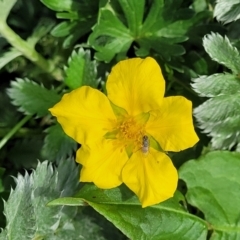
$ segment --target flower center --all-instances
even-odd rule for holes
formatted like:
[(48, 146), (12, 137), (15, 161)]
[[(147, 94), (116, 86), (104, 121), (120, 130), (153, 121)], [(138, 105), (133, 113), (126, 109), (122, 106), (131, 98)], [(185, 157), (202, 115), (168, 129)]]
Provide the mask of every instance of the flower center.
[(142, 140), (145, 132), (144, 125), (140, 123), (139, 123), (132, 117), (128, 117), (130, 118), (125, 119), (121, 122), (120, 123), (118, 129), (118, 139), (122, 141), (123, 142), (125, 147), (129, 147), (129, 145), (132, 149), (132, 151), (136, 151), (142, 148)]
[(149, 145), (149, 139), (146, 133), (145, 126), (149, 118), (149, 113), (142, 113), (136, 116), (123, 115), (119, 117), (112, 130), (112, 131), (106, 133), (104, 136), (105, 139), (113, 139), (112, 143), (116, 148), (120, 148), (122, 152), (125, 149), (129, 157), (132, 153), (141, 150), (145, 153), (149, 152), (148, 151)]

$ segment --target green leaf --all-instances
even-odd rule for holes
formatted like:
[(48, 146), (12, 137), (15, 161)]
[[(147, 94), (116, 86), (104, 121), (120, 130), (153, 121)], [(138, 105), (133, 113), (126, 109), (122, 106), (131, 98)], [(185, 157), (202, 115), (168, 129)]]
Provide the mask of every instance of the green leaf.
[(88, 41), (90, 46), (94, 47), (98, 52), (94, 55), (97, 60), (109, 62), (117, 53), (126, 53), (130, 46), (133, 40), (133, 38), (130, 33), (130, 32), (124, 25), (117, 17), (113, 10), (109, 10), (106, 6), (105, 8), (100, 9), (99, 16), (99, 20), (98, 24), (94, 26), (93, 32), (89, 37)]
[(94, 16), (92, 19), (79, 21), (74, 21), (72, 22), (68, 21), (64, 21), (62, 22), (54, 28), (53, 29), (51, 32), (52, 35), (56, 37), (66, 37), (63, 42), (63, 46), (64, 48), (68, 48), (73, 45), (76, 41), (90, 31), (92, 27), (95, 23), (96, 22), (96, 18)]
[(50, 127), (46, 130), (47, 136), (45, 137), (44, 144), (42, 151), (42, 153), (43, 157), (49, 159), (47, 160), (55, 161), (59, 161), (60, 159), (65, 158), (72, 155), (74, 150), (76, 150), (77, 146), (76, 142), (71, 138), (66, 135), (59, 124)]
[(4, 0), (0, 1), (0, 21), (6, 21), (7, 18), (11, 10), (17, 1), (18, 0)]
[(134, 0), (128, 1), (130, 0), (118, 0), (119, 4), (120, 4), (126, 18), (130, 32), (134, 34), (132, 35), (137, 35), (139, 30), (139, 25), (142, 24), (144, 11), (145, 3), (145, 1)]
[(96, 88), (98, 84), (97, 77), (97, 66), (96, 61), (91, 61), (90, 51), (88, 50), (84, 51), (84, 50), (85, 49), (81, 48), (77, 51), (73, 51), (71, 56), (68, 60), (68, 67), (65, 68), (66, 78), (65, 77), (65, 82), (68, 87), (72, 89), (75, 89), (81, 86), (85, 85), (90, 86)]
[(239, 126), (240, 122), (239, 103), (238, 99), (239, 97), (240, 85), (239, 80), (237, 75), (240, 71), (240, 58), (238, 50), (230, 43), (227, 37), (224, 38), (218, 34), (213, 33), (204, 37), (203, 43), (206, 51), (207, 51), (211, 58), (231, 69), (234, 75), (228, 73), (224, 74), (217, 74), (209, 76), (202, 76), (194, 80), (192, 85), (194, 89), (201, 96), (212, 97), (194, 110), (195, 115), (199, 123), (199, 125), (208, 135), (212, 137), (211, 141), (213, 148), (220, 149), (230, 149), (236, 145), (237, 152), (240, 148), (240, 132)]
[(70, 197), (62, 197), (64, 198), (59, 198), (52, 201), (48, 203), (48, 206), (63, 206), (61, 205), (70, 206), (87, 206), (87, 205), (84, 200), (80, 199), (82, 198)]
[(0, 234), (0, 240), (6, 240), (7, 238), (7, 234), (6, 230), (2, 230), (2, 232)]
[(76, 12), (58, 12), (57, 14), (56, 12), (56, 17), (59, 19), (65, 19), (74, 20), (78, 20), (78, 13)]
[(239, 79), (235, 76), (228, 73), (224, 74), (217, 74), (209, 76), (202, 76), (198, 78), (193, 80), (194, 82), (192, 85), (195, 91), (199, 93), (200, 96), (211, 97), (211, 98), (193, 110), (196, 118), (199, 123), (199, 127), (204, 130), (205, 133), (212, 137), (211, 141), (213, 148), (220, 149), (230, 149), (237, 144), (237, 148), (240, 144), (240, 131), (239, 127), (240, 123), (240, 115), (239, 110), (240, 106), (239, 99), (240, 84)]
[(95, 22), (95, 19), (91, 20), (93, 21), (86, 21), (88, 22), (83, 21), (79, 22), (65, 22), (61, 23), (54, 28), (52, 32), (51, 32), (53, 36), (58, 37), (66, 37), (63, 42), (63, 46), (64, 48), (68, 48), (72, 46), (77, 40), (86, 34), (90, 31)]
[[(5, 236), (6, 232), (6, 231), (2, 229), (6, 226), (6, 218), (4, 214), (4, 206), (5, 202), (4, 199), (8, 199), (10, 192), (7, 186), (6, 182), (6, 178), (10, 179), (9, 178), (10, 176), (6, 174), (5, 173), (4, 179), (5, 191), (1, 192), (0, 195), (1, 200), (0, 203), (0, 222), (1, 230), (0, 239), (2, 239), (6, 240), (8, 238), (3, 238), (1, 237)], [(13, 180), (12, 178), (11, 181)], [(5, 233), (3, 233), (4, 231)]]
[(79, 239), (79, 235), (84, 239), (92, 239), (105, 240), (101, 235), (100, 228), (86, 215), (80, 213), (76, 207), (57, 207), (51, 208), (46, 206), (47, 203), (55, 198), (57, 198), (71, 195), (75, 192), (79, 185), (79, 170), (73, 159), (69, 159), (60, 162), (57, 170), (54, 169), (53, 166), (46, 161), (38, 165), (37, 169), (30, 175), (26, 172), (24, 176), (18, 175), (16, 182), (17, 184), (15, 190), (12, 190), (9, 198), (7, 202), (5, 202), (5, 212), (7, 223), (5, 230), (0, 236), (0, 240), (4, 235), (7, 236), (4, 240), (33, 239), (60, 240), (71, 239)]
[[(87, 33), (91, 31), (91, 29), (95, 23), (96, 23), (97, 19), (99, 0), (96, 1), (77, 1), (79, 2), (72, 1), (71, 8), (64, 8), (66, 9), (64, 10), (68, 12), (63, 12), (57, 13), (57, 17), (60, 18), (64, 18), (72, 20), (70, 21), (64, 21), (58, 24), (51, 32), (52, 35), (56, 37), (66, 37), (63, 42), (63, 46), (64, 48), (68, 48), (73, 45), (76, 41)], [(51, 1), (52, 4), (54, 2), (55, 6), (59, 4), (59, 2), (55, 1)], [(54, 9), (57, 11), (62, 11), (57, 8)]]
[[(31, 191), (33, 187), (32, 183), (28, 174), (26, 174), (25, 177), (19, 175), (17, 181), (17, 185), (15, 191), (11, 191), (8, 201), (5, 203), (4, 210), (7, 222), (6, 228), (8, 239), (17, 239), (20, 235), (24, 239), (30, 239), (30, 236), (33, 236), (33, 230), (35, 223), (34, 215), (33, 214), (33, 210), (30, 206), (30, 197)], [(17, 214), (21, 212), (22, 210), (22, 214)]]
[(202, 211), (206, 220), (213, 231), (211, 238), (211, 240), (224, 240), (228, 239), (231, 240), (240, 238), (239, 227), (239, 216), (240, 208), (239, 204), (240, 194), (240, 182), (239, 178), (240, 160), (240, 154), (225, 151), (217, 151), (215, 152), (211, 152), (197, 160), (192, 160), (187, 162), (180, 168), (179, 173), (180, 178), (186, 182), (188, 190), (186, 196), (188, 202)]
[(154, 239), (159, 240), (164, 239), (174, 239), (183, 240), (196, 239), (200, 240), (206, 239), (207, 231), (207, 226), (204, 221), (197, 217), (186, 212), (182, 206), (177, 202), (181, 199), (182, 201), (181, 195), (176, 194), (174, 198), (169, 199), (169, 200), (157, 205), (149, 207), (143, 209), (135, 195), (123, 185), (117, 188), (107, 190), (99, 189), (92, 184), (86, 184), (80, 191), (76, 197), (76, 199), (71, 198), (69, 199), (59, 199), (51, 203), (52, 205), (56, 204), (81, 205), (85, 202), (91, 206), (110, 221), (126, 235), (129, 239)]
[(224, 22), (225, 24), (228, 23), (238, 20), (240, 17), (240, 2), (237, 0), (227, 0), (229, 1), (221, 0), (217, 0), (217, 3), (214, 9), (214, 18), (215, 16), (217, 20), (220, 21)]
[(194, 0), (193, 3), (193, 5), (192, 5), (194, 9), (196, 12), (200, 12), (206, 10), (208, 7), (207, 2), (204, 0)]
[(140, 56), (144, 56), (148, 55), (150, 50), (152, 49), (168, 60), (169, 60), (172, 55), (175, 56), (181, 55), (185, 52), (183, 47), (176, 44), (187, 40), (187, 33), (190, 27), (194, 25), (209, 14), (204, 12), (194, 15), (193, 11), (189, 9), (181, 9), (181, 1), (172, 1), (154, 0), (147, 3), (143, 0), (131, 0), (127, 1), (123, 0), (113, 0), (100, 9), (98, 22), (93, 29), (93, 33), (89, 37), (88, 42), (97, 52), (95, 56), (98, 60), (108, 62), (117, 54), (124, 58), (132, 43), (136, 43), (139, 47), (136, 47), (136, 54)]
[(236, 74), (240, 73), (240, 57), (237, 48), (232, 45), (227, 37), (223, 38), (221, 35), (213, 33), (205, 36), (203, 40), (203, 45), (206, 51), (212, 59), (216, 61), (221, 64), (225, 65), (228, 68), (235, 74)]
[(17, 106), (18, 106), (20, 111), (23, 112), (28, 115), (35, 114), (39, 117), (40, 117), (44, 116), (48, 114), (48, 109), (58, 102), (61, 98), (61, 96), (57, 94), (55, 90), (49, 90), (41, 86), (34, 82), (27, 79), (16, 79), (16, 81), (11, 81), (11, 86), (8, 90), (8, 94), (12, 100), (13, 104)]
[(53, 29), (52, 28), (51, 34), (55, 37), (64, 37), (70, 34), (76, 30), (78, 22), (76, 21), (71, 22), (67, 21), (64, 21), (59, 24)]
[(4, 67), (7, 64), (16, 58), (22, 55), (23, 54), (16, 49), (12, 48), (11, 48), (8, 50), (0, 53), (0, 69)]
[(41, 17), (37, 25), (34, 29), (33, 32), (30, 37), (28, 37), (27, 41), (30, 45), (34, 47), (37, 42), (43, 37), (52, 29), (55, 24), (55, 21), (52, 19), (44, 17)]
[[(147, 38), (138, 40), (141, 47), (136, 51), (136, 55), (141, 56), (139, 57), (144, 57), (149, 54), (150, 48), (154, 49), (154, 50), (164, 58), (167, 60), (170, 60), (170, 56), (177, 56), (182, 55), (185, 53), (185, 49), (181, 45), (175, 44), (177, 41), (176, 42), (166, 38), (159, 39), (158, 37), (151, 37)], [(184, 41), (188, 39), (186, 38), (185, 38)], [(158, 47), (161, 46), (160, 48)]]
[[(61, 195), (60, 188), (64, 189), (64, 184), (60, 184), (58, 189), (58, 183), (59, 181), (57, 171), (54, 171), (52, 165), (47, 162), (44, 162), (38, 166), (35, 172), (31, 175), (32, 184), (32, 188), (30, 189), (31, 197), (29, 203), (33, 205), (32, 210), (34, 210), (35, 220), (35, 228), (32, 229), (35, 230), (35, 235), (39, 236), (39, 235), (43, 237), (45, 235), (51, 234), (49, 227), (54, 225), (54, 223), (56, 224), (59, 217), (58, 215), (61, 209), (57, 208), (53, 209), (49, 209), (45, 206), (47, 202), (51, 199), (53, 199), (57, 196)], [(72, 174), (76, 176), (76, 171), (68, 175), (70, 181), (73, 177), (70, 175)], [(65, 174), (60, 177), (66, 178), (66, 171)], [(68, 163), (71, 167), (71, 163), (69, 160)], [(59, 226), (54, 226), (55, 228)]]
[(215, 97), (221, 95), (225, 95), (236, 94), (240, 89), (240, 83), (239, 79), (235, 76), (231, 74), (227, 73), (223, 73), (225, 74), (216, 74), (208, 76), (200, 76), (199, 78), (193, 79), (194, 84), (191, 84), (193, 88), (200, 96), (205, 97)]
[(81, 6), (78, 0), (66, 0), (62, 1), (54, 0), (41, 0), (41, 2), (47, 6), (49, 8), (55, 11), (67, 11), (76, 10), (80, 8)]
[(185, 60), (188, 67), (189, 67), (197, 73), (196, 76), (199, 76), (199, 74), (207, 74), (208, 72), (208, 64), (205, 58), (203, 58), (201, 54), (200, 54), (195, 51), (191, 51), (185, 56)]

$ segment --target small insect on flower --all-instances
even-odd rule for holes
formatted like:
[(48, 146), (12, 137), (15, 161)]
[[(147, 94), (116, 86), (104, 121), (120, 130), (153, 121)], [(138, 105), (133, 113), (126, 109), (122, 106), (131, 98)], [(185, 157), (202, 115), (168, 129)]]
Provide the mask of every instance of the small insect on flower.
[(148, 136), (144, 135), (142, 141), (142, 152), (146, 155), (149, 151), (149, 140)]

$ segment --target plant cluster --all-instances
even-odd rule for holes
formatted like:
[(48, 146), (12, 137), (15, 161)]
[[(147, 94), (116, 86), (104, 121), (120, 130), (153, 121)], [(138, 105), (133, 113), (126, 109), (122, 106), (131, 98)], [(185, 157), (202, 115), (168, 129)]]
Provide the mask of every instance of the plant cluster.
[[(106, 240), (110, 239), (157, 240), (231, 240), (240, 239), (239, 223), (240, 215), (240, 58), (240, 0), (167, 0), (63, 0), (0, 0), (0, 196), (2, 200), (0, 204), (0, 240), (66, 240), (89, 239)], [(111, 121), (116, 118), (116, 124)]]

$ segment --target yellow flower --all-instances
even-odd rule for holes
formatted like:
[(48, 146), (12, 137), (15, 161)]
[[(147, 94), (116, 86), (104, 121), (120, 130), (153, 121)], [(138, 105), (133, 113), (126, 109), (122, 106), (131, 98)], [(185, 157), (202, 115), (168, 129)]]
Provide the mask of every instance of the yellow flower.
[(92, 182), (101, 189), (108, 189), (116, 187), (123, 183), (127, 185), (138, 197), (142, 204), (143, 208), (163, 201), (173, 196), (177, 186), (178, 176), (175, 168), (165, 151), (179, 151), (193, 146), (198, 140), (192, 121), (192, 103), (183, 97), (177, 96), (164, 98), (165, 84), (160, 68), (153, 58), (149, 57), (145, 59), (135, 58), (119, 62), (112, 70), (106, 84), (107, 96), (97, 90), (87, 86), (81, 87), (63, 96), (62, 100), (49, 110), (55, 116), (67, 134), (81, 144), (81, 148), (77, 152), (76, 161), (82, 164), (82, 168), (79, 181), (86, 182)]

